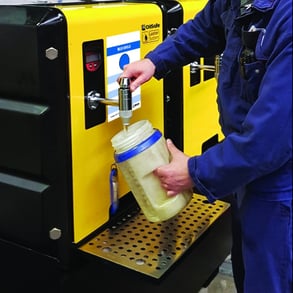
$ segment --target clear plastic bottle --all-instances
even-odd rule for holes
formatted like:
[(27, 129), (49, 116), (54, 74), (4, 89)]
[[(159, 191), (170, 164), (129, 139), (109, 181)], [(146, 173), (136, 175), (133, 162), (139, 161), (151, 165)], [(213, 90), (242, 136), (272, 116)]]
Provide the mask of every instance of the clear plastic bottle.
[(161, 187), (160, 180), (152, 173), (156, 168), (169, 163), (170, 157), (163, 134), (158, 130), (153, 128), (152, 124), (147, 120), (141, 120), (129, 126), (127, 131), (122, 131), (118, 133), (111, 139), (112, 145), (115, 151), (115, 158), (116, 162), (139, 205), (146, 218), (151, 222), (157, 222), (164, 221), (171, 218), (184, 209), (191, 199), (192, 195), (190, 190), (172, 197), (167, 196), (166, 190)]

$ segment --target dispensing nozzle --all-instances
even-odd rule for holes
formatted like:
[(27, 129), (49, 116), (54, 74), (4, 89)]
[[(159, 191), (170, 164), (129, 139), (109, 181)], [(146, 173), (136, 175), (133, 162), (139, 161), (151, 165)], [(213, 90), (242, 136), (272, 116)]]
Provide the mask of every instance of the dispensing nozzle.
[(87, 104), (89, 108), (89, 109), (93, 110), (97, 109), (97, 108), (100, 102), (101, 103), (108, 105), (114, 106), (118, 106), (119, 108), (119, 114), (125, 131), (130, 123), (130, 120), (132, 116), (132, 94), (130, 90), (130, 82), (129, 78), (120, 78), (119, 82), (118, 97), (118, 101), (116, 98), (115, 100), (103, 98), (100, 93), (94, 90), (90, 91), (86, 96)]
[(122, 121), (123, 126), (126, 130), (130, 122), (130, 120), (132, 116), (132, 94), (130, 90), (130, 82), (129, 78), (123, 77), (119, 80), (118, 98), (119, 100), (119, 114)]

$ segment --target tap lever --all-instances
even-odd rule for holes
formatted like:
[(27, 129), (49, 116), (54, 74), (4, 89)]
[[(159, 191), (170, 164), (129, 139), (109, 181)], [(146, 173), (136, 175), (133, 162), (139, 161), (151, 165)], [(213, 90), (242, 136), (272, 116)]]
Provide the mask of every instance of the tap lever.
[(107, 105), (116, 106), (120, 107), (119, 108), (119, 115), (122, 121), (122, 122), (124, 129), (127, 129), (127, 127), (130, 123), (130, 119), (132, 116), (132, 94), (130, 88), (130, 82), (129, 78), (124, 78), (119, 79), (118, 99), (107, 99), (102, 97), (100, 93), (94, 90), (90, 91), (85, 97), (87, 102), (88, 107), (92, 110), (96, 110), (100, 102)]
[(130, 82), (129, 78), (124, 77), (120, 78), (119, 83), (120, 86), (118, 90), (119, 108), (119, 114), (122, 121), (124, 127), (127, 127), (130, 123), (130, 119), (132, 116), (132, 94), (130, 88)]
[(190, 64), (191, 73), (195, 73), (199, 70), (211, 71), (215, 71), (215, 66), (213, 65), (202, 65), (200, 64), (196, 61), (195, 61)]
[(125, 111), (132, 110), (132, 97), (130, 89), (130, 83), (129, 78), (121, 78), (119, 82), (120, 87), (118, 91), (119, 101), (119, 110), (121, 111)]

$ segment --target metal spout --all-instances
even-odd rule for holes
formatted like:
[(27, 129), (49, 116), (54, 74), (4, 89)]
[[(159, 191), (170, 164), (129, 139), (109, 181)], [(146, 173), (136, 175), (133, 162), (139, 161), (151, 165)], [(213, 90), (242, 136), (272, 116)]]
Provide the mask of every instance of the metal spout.
[(88, 107), (92, 110), (98, 109), (97, 108), (100, 102), (101, 103), (108, 105), (114, 106), (118, 106), (119, 108), (119, 114), (122, 121), (123, 127), (126, 131), (127, 130), (127, 126), (130, 124), (130, 120), (132, 116), (132, 94), (130, 90), (130, 83), (129, 78), (122, 78), (119, 80), (118, 99), (119, 100), (107, 99), (102, 97), (100, 93), (94, 90), (89, 92), (86, 97)]
[(130, 82), (129, 78), (123, 77), (118, 81), (120, 86), (118, 90), (119, 108), (119, 113), (124, 129), (127, 130), (127, 126), (130, 124), (130, 120), (132, 116), (132, 94), (130, 90)]

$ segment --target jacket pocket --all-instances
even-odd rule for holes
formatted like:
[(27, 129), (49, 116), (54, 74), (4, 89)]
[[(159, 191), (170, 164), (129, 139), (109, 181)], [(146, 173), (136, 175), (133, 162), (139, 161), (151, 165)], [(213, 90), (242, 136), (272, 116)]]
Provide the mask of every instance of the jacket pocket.
[(242, 81), (241, 92), (241, 98), (248, 102), (252, 104), (253, 103), (257, 100), (258, 96), (259, 89), (263, 76), (265, 72), (265, 62), (256, 60), (256, 61), (249, 63), (240, 64), (241, 68)]

